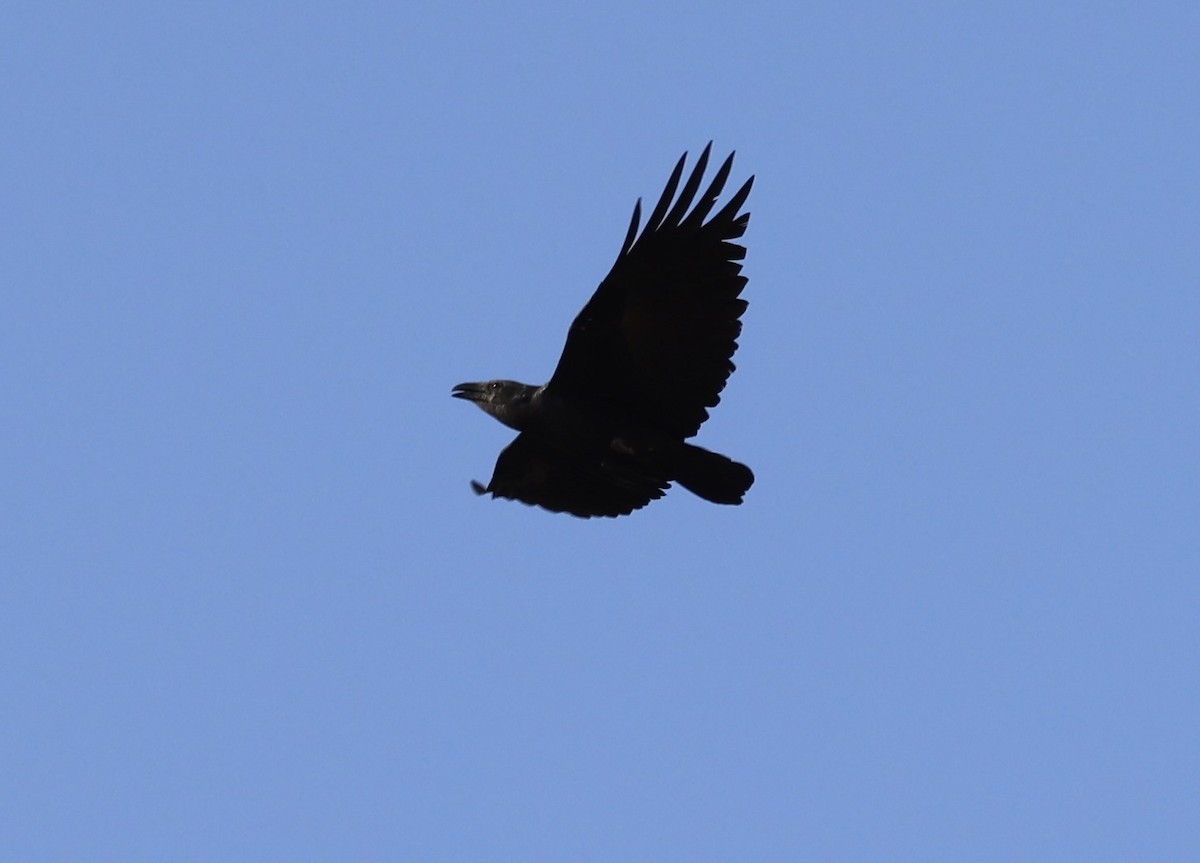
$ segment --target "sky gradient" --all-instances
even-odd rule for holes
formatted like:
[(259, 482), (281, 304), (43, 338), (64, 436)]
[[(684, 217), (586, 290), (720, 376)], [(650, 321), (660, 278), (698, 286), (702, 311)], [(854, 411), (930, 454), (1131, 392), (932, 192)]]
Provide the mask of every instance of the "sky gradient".
[[(441, 4), (16, 4), (0, 36), (0, 294), (0, 716), (0, 858), (16, 861), (1200, 860), (1200, 168), (1200, 7), (1183, 3)], [(679, 154), (712, 141), (715, 159), (737, 150), (731, 187), (754, 173), (739, 367), (696, 442), (750, 464), (758, 479), (741, 508), (711, 506), (678, 489), (630, 518), (586, 521), (471, 495), (512, 433), (448, 394), (459, 380), (548, 378), (572, 319), (614, 260), (636, 198), (655, 200)]]

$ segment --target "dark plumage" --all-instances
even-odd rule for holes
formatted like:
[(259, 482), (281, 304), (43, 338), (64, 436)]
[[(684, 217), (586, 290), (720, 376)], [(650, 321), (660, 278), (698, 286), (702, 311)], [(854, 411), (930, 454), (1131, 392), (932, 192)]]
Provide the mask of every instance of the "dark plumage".
[(624, 515), (662, 496), (673, 480), (713, 503), (738, 504), (754, 479), (749, 467), (685, 442), (697, 433), (734, 368), (732, 360), (747, 303), (739, 297), (748, 280), (740, 274), (745, 248), (731, 241), (743, 236), (750, 214), (739, 214), (754, 181), (751, 176), (717, 213), (709, 217), (732, 169), (733, 154), (726, 159), (705, 191), (696, 198), (712, 147), (709, 143), (676, 198), (687, 154), (679, 160), (658, 202), (639, 235), (640, 199), (615, 265), (572, 324), (562, 356), (549, 382), (540, 387), (503, 380), (456, 385), (452, 395), (471, 401), (520, 434), (500, 455), (487, 488), (473, 481), (476, 493), (508, 498), (583, 517)]

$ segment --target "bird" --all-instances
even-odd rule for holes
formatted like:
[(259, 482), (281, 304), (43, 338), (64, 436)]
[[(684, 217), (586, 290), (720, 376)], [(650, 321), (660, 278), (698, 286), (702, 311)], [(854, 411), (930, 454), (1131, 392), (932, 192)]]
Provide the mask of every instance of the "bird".
[(499, 455), (489, 484), (470, 481), (475, 494), (513, 500), (581, 518), (625, 516), (662, 497), (673, 482), (714, 504), (738, 505), (755, 479), (750, 467), (688, 442), (707, 419), (731, 373), (747, 302), (740, 296), (748, 281), (741, 271), (746, 249), (737, 243), (747, 228), (750, 213), (741, 213), (754, 181), (752, 176), (712, 215), (732, 170), (734, 153), (730, 153), (699, 197), (713, 144), (709, 141), (680, 190), (687, 153), (679, 159), (656, 205), (639, 231), (642, 200), (637, 200), (626, 236), (613, 266), (570, 326), (562, 354), (548, 382), (539, 386), (504, 379), (457, 384), (451, 396), (470, 401), (519, 434)]

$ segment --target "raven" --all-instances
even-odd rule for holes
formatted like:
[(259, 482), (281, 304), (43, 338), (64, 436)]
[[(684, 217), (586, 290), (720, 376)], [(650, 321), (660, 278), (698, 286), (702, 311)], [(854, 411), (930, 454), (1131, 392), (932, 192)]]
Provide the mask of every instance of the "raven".
[(755, 478), (747, 466), (684, 441), (697, 433), (731, 373), (746, 301), (739, 297), (748, 280), (740, 274), (746, 248), (730, 241), (743, 237), (750, 214), (739, 214), (755, 178), (750, 177), (716, 215), (708, 218), (730, 174), (734, 155), (730, 154), (700, 197), (696, 198), (713, 147), (710, 141), (676, 198), (687, 156), (684, 152), (640, 234), (641, 199), (635, 206), (629, 229), (614, 266), (571, 325), (561, 358), (549, 382), (539, 387), (505, 380), (458, 384), (451, 395), (470, 401), (520, 434), (499, 456), (488, 486), (472, 481), (473, 491), (584, 517), (625, 515), (662, 496), (673, 480), (708, 501), (738, 505)]

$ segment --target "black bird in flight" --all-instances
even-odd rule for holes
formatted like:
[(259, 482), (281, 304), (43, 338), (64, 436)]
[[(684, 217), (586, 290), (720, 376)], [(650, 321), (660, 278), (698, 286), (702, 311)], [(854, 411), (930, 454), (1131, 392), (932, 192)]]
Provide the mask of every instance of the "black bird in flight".
[(539, 387), (505, 380), (458, 384), (451, 394), (470, 401), (520, 434), (499, 456), (487, 488), (472, 480), (475, 493), (507, 498), (582, 517), (625, 515), (662, 496), (673, 480), (708, 501), (738, 505), (755, 478), (747, 466), (689, 443), (716, 404), (731, 372), (746, 301), (739, 297), (748, 280), (740, 274), (746, 248), (731, 241), (743, 237), (750, 214), (738, 214), (751, 191), (753, 176), (709, 219), (730, 173), (734, 154), (726, 159), (705, 191), (696, 199), (711, 151), (710, 141), (676, 198), (687, 154), (680, 159), (640, 234), (640, 198), (615, 264), (570, 327), (564, 351), (549, 382)]

